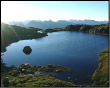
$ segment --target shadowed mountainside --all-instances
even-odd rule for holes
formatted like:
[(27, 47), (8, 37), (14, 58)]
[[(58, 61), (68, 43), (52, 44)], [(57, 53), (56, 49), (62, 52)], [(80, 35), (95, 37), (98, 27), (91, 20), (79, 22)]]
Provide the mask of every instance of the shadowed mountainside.
[(14, 25), (12, 25), (14, 26), (10, 25), (4, 23), (1, 23), (1, 51), (6, 51), (6, 46), (7, 46), (12, 43), (15, 42), (19, 41), (20, 40), (30, 39), (44, 37), (42, 36), (47, 36), (47, 33), (39, 33), (38, 31), (42, 29), (40, 29), (31, 27), (27, 28)]
[(43, 32), (49, 32), (62, 31), (75, 31), (84, 32), (98, 34), (109, 35), (109, 28), (108, 24), (103, 24), (101, 25), (69, 25), (63, 28), (59, 28), (51, 29), (43, 30)]

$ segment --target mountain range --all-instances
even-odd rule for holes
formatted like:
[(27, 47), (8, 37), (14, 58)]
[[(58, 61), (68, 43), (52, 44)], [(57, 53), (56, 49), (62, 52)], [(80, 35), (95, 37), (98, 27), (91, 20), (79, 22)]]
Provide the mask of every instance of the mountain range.
[(71, 20), (73, 19), (66, 21), (68, 20), (60, 20), (55, 22), (55, 21), (50, 20), (46, 21), (36, 20), (20, 21), (16, 21), (10, 22), (7, 24), (14, 25), (15, 25), (23, 27), (33, 27), (43, 29), (57, 28), (61, 28), (66, 26), (69, 25), (83, 24), (90, 25), (95, 25), (106, 24), (109, 22), (107, 21), (102, 21), (88, 20)]

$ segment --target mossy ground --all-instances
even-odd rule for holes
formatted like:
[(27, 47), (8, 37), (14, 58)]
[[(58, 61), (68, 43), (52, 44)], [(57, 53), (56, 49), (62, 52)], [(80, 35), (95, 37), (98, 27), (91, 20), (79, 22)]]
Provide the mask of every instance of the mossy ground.
[[(72, 87), (76, 85), (71, 82), (68, 82), (61, 80), (55, 78), (55, 75), (57, 74), (53, 73), (49, 73), (55, 70), (55, 71), (57, 70), (61, 70), (58, 72), (62, 72), (69, 71), (69, 68), (66, 68), (62, 66), (58, 65), (54, 65), (40, 66), (31, 66), (28, 64), (23, 64), (19, 66), (14, 66), (10, 67), (8, 71), (7, 72), (2, 74), (1, 82), (1, 86), (4, 87), (5, 85), (3, 82), (3, 81), (7, 76), (9, 79), (9, 85), (7, 86), (12, 87)], [(49, 72), (48, 74), (36, 75), (34, 75), (36, 71), (42, 73), (40, 72), (41, 70), (44, 71)], [(50, 72), (50, 67), (52, 69)]]
[[(28, 75), (24, 75), (21, 77), (10, 77), (13, 79), (10, 79), (10, 87), (61, 87), (70, 86), (74, 86), (72, 83), (63, 81), (50, 76), (39, 76), (33, 77)], [(15, 80), (16, 84), (17, 85), (13, 85), (13, 80)]]
[(94, 86), (98, 86), (99, 88), (99, 86), (104, 87), (108, 87), (109, 85), (109, 65), (108, 67), (109, 63), (108, 62), (109, 58), (108, 60), (109, 56), (109, 48), (107, 48), (103, 50), (99, 55), (99, 64), (98, 68), (95, 72), (92, 77), (92, 79), (94, 82)]

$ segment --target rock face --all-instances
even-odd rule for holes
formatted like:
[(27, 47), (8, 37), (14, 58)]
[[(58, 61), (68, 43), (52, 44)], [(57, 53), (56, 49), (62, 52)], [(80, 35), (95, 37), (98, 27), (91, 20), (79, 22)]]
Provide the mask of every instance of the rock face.
[(32, 48), (31, 50), (30, 46), (26, 46), (23, 48), (23, 52), (28, 55), (29, 54), (32, 52)]

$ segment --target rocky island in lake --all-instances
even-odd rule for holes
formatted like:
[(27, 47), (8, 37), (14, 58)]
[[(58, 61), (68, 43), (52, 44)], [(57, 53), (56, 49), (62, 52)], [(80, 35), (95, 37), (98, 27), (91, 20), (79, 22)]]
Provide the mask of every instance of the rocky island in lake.
[(26, 46), (23, 48), (23, 52), (28, 55), (29, 54), (32, 52), (32, 48), (31, 50), (30, 46)]

